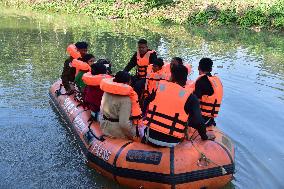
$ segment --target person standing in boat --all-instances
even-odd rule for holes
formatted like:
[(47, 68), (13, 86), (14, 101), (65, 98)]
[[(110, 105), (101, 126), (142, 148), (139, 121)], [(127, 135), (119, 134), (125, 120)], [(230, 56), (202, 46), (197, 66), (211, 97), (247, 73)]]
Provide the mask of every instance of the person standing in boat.
[(143, 142), (158, 146), (168, 147), (172, 147), (178, 144), (183, 141), (186, 135), (186, 132), (188, 125), (196, 129), (203, 140), (211, 139), (215, 137), (206, 134), (206, 128), (203, 120), (201, 114), (199, 106), (199, 102), (197, 98), (193, 93), (193, 88), (187, 88), (186, 85), (187, 80), (188, 70), (183, 64), (179, 64), (171, 67), (171, 77), (170, 81), (160, 81), (159, 86), (156, 92), (152, 93), (149, 97), (150, 104), (146, 116), (146, 128), (144, 131), (144, 136), (142, 140)]
[(129, 72), (132, 68), (136, 67), (136, 74), (133, 78), (132, 76), (132, 87), (133, 85), (135, 91), (137, 92), (139, 97), (140, 97), (141, 90), (139, 89), (143, 88), (144, 84), (145, 84), (145, 80), (147, 73), (147, 69), (148, 65), (152, 64), (156, 61), (157, 57), (157, 55), (155, 51), (148, 48), (147, 40), (143, 39), (141, 39), (138, 41), (138, 45), (137, 52), (136, 51), (127, 65), (124, 69), (124, 71)]
[(116, 73), (114, 78), (102, 80), (100, 86), (104, 93), (101, 103), (101, 107), (99, 120), (101, 129), (105, 135), (117, 138), (121, 138), (132, 139), (137, 136), (137, 128), (138, 122), (141, 118), (141, 110), (138, 101), (138, 97), (136, 93), (130, 85), (131, 77), (129, 73), (124, 71), (120, 71)]
[(209, 58), (202, 58), (199, 62), (198, 71), (199, 69), (199, 76), (196, 80), (195, 85), (195, 89), (194, 94), (196, 95), (200, 102), (200, 107), (202, 115), (206, 123), (206, 125), (210, 126), (212, 125), (216, 125), (214, 118), (218, 116), (218, 114), (222, 100), (223, 96), (223, 87), (221, 81), (219, 77), (211, 74), (213, 63), (213, 61)]
[(66, 91), (66, 94), (72, 94), (72, 92), (70, 82), (74, 82), (76, 71), (76, 70), (71, 64), (73, 60), (73, 59), (77, 59), (81, 60), (84, 55), (87, 54), (88, 48), (88, 44), (85, 42), (77, 42), (77, 43), (69, 45), (67, 49), (67, 50), (70, 55), (70, 57), (65, 60), (63, 69), (61, 77), (62, 81), (62, 83)]
[(138, 79), (145, 78), (147, 73), (147, 69), (148, 65), (153, 63), (157, 58), (157, 55), (155, 51), (149, 49), (147, 44), (147, 40), (143, 39), (140, 39), (138, 42), (138, 48), (137, 52), (135, 52), (130, 61), (124, 69), (124, 71), (128, 72), (133, 68), (136, 66), (136, 78)]

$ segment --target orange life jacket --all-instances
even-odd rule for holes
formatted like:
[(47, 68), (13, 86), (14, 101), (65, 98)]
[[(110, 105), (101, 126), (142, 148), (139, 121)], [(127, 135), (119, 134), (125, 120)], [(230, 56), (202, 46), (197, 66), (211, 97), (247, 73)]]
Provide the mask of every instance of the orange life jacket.
[(114, 82), (113, 79), (114, 78), (106, 78), (108, 79), (103, 79), (100, 84), (100, 88), (105, 92), (113, 94), (125, 96), (129, 96), (131, 101), (132, 106), (131, 107), (131, 117), (132, 119), (136, 119), (140, 118), (142, 113), (138, 102), (138, 96), (136, 92), (134, 91), (132, 87), (126, 84)]
[(76, 68), (76, 72), (75, 76), (77, 75), (79, 71), (84, 71), (88, 72), (91, 71), (91, 67), (85, 62), (75, 59), (73, 59), (71, 63), (71, 66), (75, 68)]
[(166, 76), (164, 71), (163, 68), (160, 70), (156, 72), (153, 72), (153, 65), (149, 65), (147, 69), (147, 73), (145, 87), (145, 91), (149, 93), (152, 93), (153, 89), (155, 91), (158, 87), (160, 79), (161, 80), (165, 80), (165, 78)]
[(157, 90), (155, 99), (149, 104), (149, 109), (147, 113), (146, 120), (146, 125), (152, 129), (165, 134), (173, 136), (180, 139), (184, 138), (185, 134), (185, 128), (187, 124), (188, 116), (184, 110), (184, 106), (188, 98), (193, 91), (182, 87), (175, 83), (167, 81), (160, 81), (159, 86)]
[(91, 72), (86, 72), (88, 73), (85, 73), (82, 77), (83, 82), (87, 85), (92, 86), (99, 86), (102, 80), (103, 79), (108, 78), (112, 78), (112, 76), (105, 74), (92, 75)]
[(81, 58), (81, 54), (80, 53), (77, 49), (75, 45), (76, 44), (71, 44), (67, 47), (67, 51), (70, 56), (75, 59)]
[(147, 68), (150, 63), (149, 60), (151, 54), (155, 52), (156, 51), (152, 50), (150, 51), (149, 51), (141, 58), (139, 51), (137, 51), (137, 73), (139, 78), (145, 78), (147, 73)]
[[(166, 75), (166, 80), (170, 80), (171, 76), (170, 63), (165, 64), (163, 67), (165, 68), (163, 68)], [(187, 68), (188, 72), (188, 76), (191, 72), (191, 65), (189, 64), (185, 64), (183, 65)]]
[[(214, 92), (211, 96), (205, 95), (202, 96), (200, 100), (200, 107), (202, 115), (207, 117), (216, 118), (220, 109), (221, 102), (223, 97), (223, 87), (220, 79), (216, 76), (210, 76), (212, 77), (207, 76), (210, 82)], [(201, 78), (205, 74), (198, 76), (197, 80)]]
[(193, 90), (194, 92), (195, 86), (195, 82), (191, 80), (187, 80), (185, 87), (185, 88), (189, 90)]

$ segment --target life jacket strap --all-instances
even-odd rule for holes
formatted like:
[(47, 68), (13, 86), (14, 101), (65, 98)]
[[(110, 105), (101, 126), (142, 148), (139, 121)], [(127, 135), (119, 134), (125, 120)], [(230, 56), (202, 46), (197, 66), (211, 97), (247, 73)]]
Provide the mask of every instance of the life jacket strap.
[(220, 104), (215, 103), (217, 104), (213, 103), (208, 103), (201, 101), (200, 100), (200, 105), (208, 106), (212, 107), (216, 106), (214, 107), (220, 107)]
[(153, 109), (154, 110), (148, 110), (148, 113), (151, 114), (151, 117), (155, 116), (153, 115), (157, 116), (167, 119), (176, 123), (178, 123), (185, 126), (187, 125), (187, 122), (184, 122), (178, 119), (179, 114), (177, 112), (174, 117), (172, 117), (168, 115), (158, 112), (156, 112), (156, 107), (157, 109), (156, 104)]
[[(178, 119), (179, 115), (177, 112), (174, 117), (169, 116), (162, 113), (156, 112), (157, 105), (154, 105), (153, 110), (148, 110), (148, 113), (152, 116), (150, 117), (146, 117), (147, 122), (148, 120), (147, 126), (149, 127), (151, 123), (158, 125), (165, 128), (169, 130), (169, 133), (167, 134), (173, 135), (174, 132), (178, 132), (184, 134), (184, 129), (180, 129), (175, 127), (177, 123), (178, 123), (186, 127), (187, 123), (182, 121)], [(161, 122), (154, 119), (153, 118), (154, 116), (158, 116), (169, 120), (173, 122), (172, 123), (171, 125), (167, 125), (167, 124)]]

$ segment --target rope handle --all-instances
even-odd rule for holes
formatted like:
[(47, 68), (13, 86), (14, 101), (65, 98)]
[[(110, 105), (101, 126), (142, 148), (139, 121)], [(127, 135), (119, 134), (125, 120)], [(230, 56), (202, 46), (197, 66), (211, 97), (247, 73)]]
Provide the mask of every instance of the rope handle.
[[(222, 174), (223, 175), (227, 174), (227, 172), (225, 168), (221, 165), (220, 165), (213, 161), (209, 158), (207, 157), (205, 153), (201, 152), (200, 149), (197, 148), (194, 144), (192, 139), (190, 139), (191, 142), (193, 146), (200, 155), (200, 157), (197, 162), (197, 165), (201, 167), (203, 166), (207, 166), (211, 163), (212, 163), (217, 166), (220, 167)], [(204, 165), (201, 164), (201, 161), (205, 161), (206, 164)]]

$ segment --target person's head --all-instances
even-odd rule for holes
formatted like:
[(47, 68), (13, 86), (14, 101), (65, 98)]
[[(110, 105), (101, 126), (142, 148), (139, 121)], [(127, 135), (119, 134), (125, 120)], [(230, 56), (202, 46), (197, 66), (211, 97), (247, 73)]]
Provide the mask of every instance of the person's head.
[(119, 83), (130, 84), (131, 78), (130, 74), (128, 72), (124, 71), (121, 71), (117, 72), (115, 76), (113, 81)]
[(200, 74), (205, 74), (210, 72), (212, 71), (213, 61), (209, 58), (202, 58), (199, 62), (198, 71), (199, 69), (199, 74), (202, 75)]
[(182, 86), (185, 86), (186, 85), (188, 73), (188, 69), (182, 64), (176, 64), (178, 65), (173, 65), (171, 68), (171, 81), (176, 83)]
[(140, 39), (138, 42), (138, 50), (140, 55), (145, 55), (143, 54), (147, 53), (148, 49), (147, 40), (144, 39)]
[(111, 62), (107, 59), (100, 59), (96, 62), (99, 63), (101, 63), (105, 65), (107, 68), (107, 73), (110, 74), (112, 73), (111, 68)]
[(183, 64), (183, 62), (182, 58), (178, 57), (173, 57), (171, 61), (171, 65), (174, 65)]
[(157, 71), (161, 70), (164, 64), (163, 59), (161, 58), (157, 58), (157, 60), (153, 62), (153, 72), (157, 72)]
[(75, 43), (76, 48), (77, 48), (83, 58), (85, 55), (86, 53), (87, 55), (88, 48), (88, 44), (85, 42), (79, 42)]
[(82, 61), (88, 63), (90, 65), (92, 65), (94, 63), (95, 59), (94, 55), (92, 54), (85, 54), (82, 59)]
[(94, 63), (96, 64), (92, 64), (91, 67), (91, 73), (92, 75), (105, 74), (107, 73), (107, 69), (105, 65), (101, 63)]
[(171, 66), (181, 64), (182, 66), (183, 62), (182, 58), (178, 57), (173, 57), (170, 63), (170, 67), (173, 67)]

